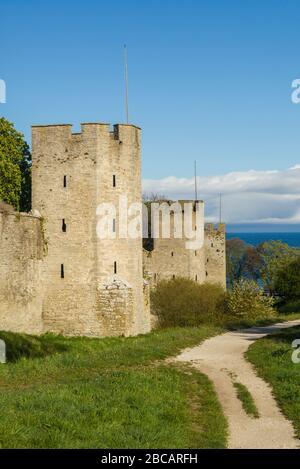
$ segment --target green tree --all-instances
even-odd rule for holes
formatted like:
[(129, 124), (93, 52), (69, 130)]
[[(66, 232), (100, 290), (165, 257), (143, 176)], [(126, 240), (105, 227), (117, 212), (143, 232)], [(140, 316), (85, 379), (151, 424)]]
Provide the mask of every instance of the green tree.
[(17, 131), (12, 123), (2, 117), (0, 120), (0, 199), (12, 205), (15, 209), (23, 211), (29, 211), (31, 203), (31, 156), (29, 147), (24, 138), (23, 134)]
[(235, 282), (239, 281), (241, 279), (243, 272), (243, 260), (249, 246), (242, 240), (239, 238), (234, 238), (226, 241), (226, 263), (227, 279), (229, 286), (233, 286)]
[(275, 290), (285, 301), (296, 300), (300, 298), (300, 256), (289, 264), (283, 269), (279, 270), (276, 277), (275, 286)]
[(242, 272), (244, 278), (251, 279), (256, 281), (260, 279), (262, 264), (263, 266), (262, 258), (256, 247), (249, 245), (246, 250), (243, 256), (242, 263)]
[(262, 259), (261, 278), (266, 288), (272, 293), (276, 291), (275, 284), (277, 279), (278, 273), (286, 268), (292, 262), (298, 258), (300, 254), (300, 250), (289, 246), (289, 245), (280, 241), (268, 241), (261, 244), (257, 247), (257, 250), (260, 254)]

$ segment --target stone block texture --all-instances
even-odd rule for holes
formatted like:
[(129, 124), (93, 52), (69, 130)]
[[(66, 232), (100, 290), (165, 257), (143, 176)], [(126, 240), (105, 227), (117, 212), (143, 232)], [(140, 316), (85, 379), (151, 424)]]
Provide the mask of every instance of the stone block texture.
[(16, 332), (25, 332), (36, 334), (43, 332), (42, 310), (44, 293), (44, 259), (46, 247), (43, 234), (42, 220), (37, 217), (16, 213), (12, 210), (8, 212), (0, 210), (0, 330), (6, 330)]

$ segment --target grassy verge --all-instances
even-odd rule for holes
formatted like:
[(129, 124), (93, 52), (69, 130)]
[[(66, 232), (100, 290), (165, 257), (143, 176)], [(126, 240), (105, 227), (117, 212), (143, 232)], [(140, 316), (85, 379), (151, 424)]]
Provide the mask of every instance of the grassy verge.
[(293, 363), (292, 358), (292, 354), (294, 350), (291, 345), (293, 340), (300, 339), (300, 327), (295, 327), (259, 340), (250, 346), (246, 354), (247, 359), (254, 365), (261, 377), (271, 384), (274, 394), (279, 406), (286, 417), (292, 421), (298, 438), (300, 438), (300, 364)]
[(233, 382), (235, 389), (236, 387), (237, 396), (240, 400), (245, 411), (248, 415), (254, 418), (259, 418), (259, 413), (252, 396), (247, 387), (241, 383), (237, 382)]
[(255, 320), (241, 320), (237, 322), (231, 321), (224, 322), (224, 327), (230, 330), (234, 330), (244, 328), (266, 326), (281, 322), (290, 321), (300, 319), (300, 313), (294, 312), (296, 313), (288, 313), (278, 312), (278, 314), (272, 318)]
[(67, 350), (66, 346), (60, 339), (50, 335), (45, 335), (41, 337), (30, 336), (25, 334), (13, 334), (9, 332), (0, 331), (0, 339), (4, 340), (6, 345), (6, 358), (8, 362), (15, 362), (22, 358), (40, 358)]
[(0, 333), (0, 337), (6, 341), (8, 356), (12, 362), (0, 366), (0, 447), (9, 448), (221, 448), (226, 446), (226, 422), (212, 386), (207, 377), (193, 370), (164, 363), (164, 359), (178, 353), (181, 349), (195, 345), (206, 338), (221, 332), (220, 328), (209, 326), (198, 328), (168, 329), (154, 332), (148, 335), (129, 338), (112, 338), (98, 339), (57, 337), (48, 334), (39, 338), (19, 334)]

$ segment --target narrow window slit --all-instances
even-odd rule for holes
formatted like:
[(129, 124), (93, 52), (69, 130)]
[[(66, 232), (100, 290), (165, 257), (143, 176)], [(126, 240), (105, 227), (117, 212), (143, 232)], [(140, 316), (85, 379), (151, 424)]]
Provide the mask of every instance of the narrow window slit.
[(61, 277), (63, 280), (64, 276), (64, 264), (61, 264)]

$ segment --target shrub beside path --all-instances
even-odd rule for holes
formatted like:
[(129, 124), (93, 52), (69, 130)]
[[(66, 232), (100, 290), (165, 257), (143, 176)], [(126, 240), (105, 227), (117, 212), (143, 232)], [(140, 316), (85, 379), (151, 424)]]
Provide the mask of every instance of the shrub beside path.
[[(250, 345), (256, 340), (285, 328), (300, 325), (300, 319), (284, 322), (265, 327), (256, 327), (230, 332), (210, 338), (198, 346), (185, 350), (175, 358), (176, 361), (188, 362), (200, 371), (206, 374), (214, 384), (220, 402), (223, 408), (224, 413), (228, 420), (229, 430), (228, 448), (300, 448), (300, 441), (295, 438), (292, 425), (281, 413), (273, 396), (271, 387), (262, 379), (258, 377), (252, 365), (244, 358), (244, 354)], [(259, 418), (252, 418), (245, 413), (241, 401), (237, 398), (236, 391), (233, 385), (233, 380), (245, 385), (251, 393), (259, 412)]]

